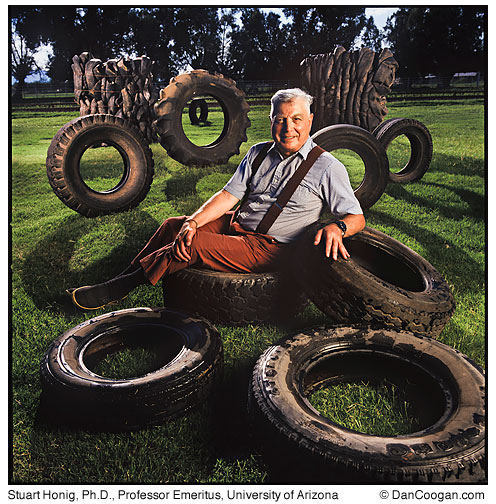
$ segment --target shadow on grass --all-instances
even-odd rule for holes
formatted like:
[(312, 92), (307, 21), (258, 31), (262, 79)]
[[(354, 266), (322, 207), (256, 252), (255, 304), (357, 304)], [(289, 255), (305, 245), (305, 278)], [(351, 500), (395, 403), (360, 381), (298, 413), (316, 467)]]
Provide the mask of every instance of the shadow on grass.
[(426, 259), (431, 262), (435, 261), (434, 265), (451, 284), (456, 286), (457, 290), (466, 294), (470, 292), (479, 293), (481, 288), (481, 281), (484, 277), (484, 272), (481, 266), (462, 249), (451, 242), (447, 242), (444, 238), (431, 231), (393, 216), (387, 213), (373, 209), (369, 209), (369, 215), (382, 224), (400, 229), (405, 233), (417, 240), (428, 251), (425, 255)]
[(65, 289), (81, 285), (88, 285), (106, 280), (117, 274), (125, 268), (136, 254), (144, 245), (148, 239), (158, 226), (158, 222), (145, 212), (136, 210), (111, 216), (117, 223), (123, 227), (126, 238), (125, 242), (113, 249), (111, 255), (102, 258), (93, 262), (87, 267), (78, 271), (71, 270), (70, 263), (78, 240), (92, 231), (96, 225), (101, 224), (101, 220), (84, 218), (78, 215), (69, 216), (54, 232), (47, 235), (37, 243), (23, 263), (21, 276), (25, 290), (39, 310), (49, 309), (53, 311), (74, 312), (72, 304), (65, 293)]
[(453, 175), (478, 176), (483, 178), (485, 174), (485, 164), (483, 159), (466, 157), (464, 158), (446, 155), (444, 154), (436, 154), (434, 144), (434, 152), (432, 162), (428, 169), (428, 173), (433, 172), (440, 172)]

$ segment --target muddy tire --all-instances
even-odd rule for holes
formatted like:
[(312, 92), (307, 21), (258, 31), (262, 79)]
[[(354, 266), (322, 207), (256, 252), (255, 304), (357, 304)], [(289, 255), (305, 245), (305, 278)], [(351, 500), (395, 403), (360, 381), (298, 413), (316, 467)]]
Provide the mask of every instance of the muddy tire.
[[(104, 214), (119, 212), (135, 207), (144, 199), (150, 188), (154, 173), (154, 165), (151, 151), (142, 134), (126, 120), (110, 115), (96, 114), (76, 118), (62, 127), (53, 138), (47, 153), (46, 164), (48, 180), (57, 197), (70, 208), (87, 217), (92, 217)], [(105, 149), (110, 146), (114, 147), (122, 157), (123, 171), (119, 181), (112, 189), (100, 191), (89, 188), (81, 172), (81, 158), (88, 149), (95, 148)]]
[[(425, 483), (471, 483), (485, 481), (485, 383), (483, 371), (463, 354), (435, 340), (403, 331), (350, 327), (308, 330), (267, 349), (255, 364), (249, 394), (249, 407), (265, 458), (271, 468), (271, 482), (300, 482), (352, 483), (377, 482)], [(413, 431), (395, 435), (380, 435), (366, 434), (346, 428), (324, 416), (312, 406), (308, 399), (313, 392), (341, 383), (356, 383), (381, 384), (385, 381), (397, 388), (408, 403), (410, 416), (418, 421)]]
[(167, 277), (163, 281), (164, 302), (166, 306), (207, 318), (210, 322), (226, 325), (238, 326), (274, 322), (287, 319), (303, 308), (306, 299), (298, 289), (297, 285), (287, 276), (281, 272), (257, 273), (229, 273), (193, 268), (187, 268)]
[(377, 230), (367, 227), (361, 232), (349, 238), (344, 238), (344, 244), (351, 256), (347, 261), (339, 256), (337, 261), (325, 257), (323, 248), (314, 246), (312, 238), (318, 228), (323, 227), (321, 223), (311, 229), (299, 248), (301, 269), (300, 281), (306, 294), (320, 310), (339, 323), (363, 323), (409, 331), (437, 338), (455, 311), (455, 302), (448, 284), (431, 264), (413, 250), (389, 236)]
[[(213, 75), (204, 70), (196, 70), (178, 75), (170, 80), (170, 84), (161, 90), (159, 102), (155, 106), (156, 119), (153, 124), (159, 135), (161, 144), (172, 158), (185, 165), (207, 166), (226, 163), (233, 154), (238, 154), (241, 143), (247, 141), (246, 130), (250, 125), (248, 114), (249, 108), (243, 92), (237, 88), (235, 82), (218, 74)], [(182, 112), (188, 101), (196, 95), (211, 96), (218, 101), (224, 114), (224, 127), (218, 138), (210, 144), (205, 146), (198, 146), (191, 142), (184, 133), (182, 122)]]
[[(221, 373), (223, 362), (222, 345), (218, 332), (208, 321), (163, 308), (134, 308), (109, 313), (93, 318), (67, 331), (53, 342), (47, 351), (41, 363), (41, 378), (43, 394), (43, 411), (51, 422), (94, 430), (107, 430), (111, 431), (132, 430), (151, 425), (158, 425), (169, 419), (184, 415), (207, 399)], [(138, 348), (153, 352), (154, 357), (148, 364), (148, 369), (138, 376), (129, 378), (114, 378), (102, 376), (93, 371), (101, 360), (108, 355), (123, 349)]]
[(380, 142), (370, 133), (366, 130), (355, 125), (338, 124), (321, 129), (312, 135), (312, 139), (318, 145), (329, 152), (339, 149), (347, 149), (352, 151), (359, 155), (364, 163), (365, 169), (364, 178), (354, 192), (363, 210), (367, 209), (374, 205), (383, 194), (388, 182), (389, 166), (387, 155), (385, 150)]
[(386, 151), (393, 140), (402, 135), (406, 136), (410, 143), (410, 147), (411, 151), (409, 161), (399, 170), (395, 172), (389, 172), (389, 178), (390, 182), (407, 183), (417, 181), (421, 179), (428, 169), (432, 160), (433, 148), (432, 138), (426, 126), (417, 120), (402, 118), (394, 118), (385, 121), (377, 126), (372, 134), (381, 142)]

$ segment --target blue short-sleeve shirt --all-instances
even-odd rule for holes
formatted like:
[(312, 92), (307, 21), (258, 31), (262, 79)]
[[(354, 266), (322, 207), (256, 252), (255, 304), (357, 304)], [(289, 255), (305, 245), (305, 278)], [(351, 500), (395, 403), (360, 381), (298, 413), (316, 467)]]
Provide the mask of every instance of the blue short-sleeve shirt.
[[(328, 207), (333, 215), (339, 217), (349, 214), (363, 214), (362, 209), (353, 192), (346, 169), (342, 163), (326, 151), (315, 162), (283, 210), (267, 233), (284, 244), (293, 241), (309, 226), (318, 220), (323, 210)], [(291, 177), (316, 144), (309, 138), (300, 150), (287, 158), (283, 158), (273, 144), (251, 181), (251, 165), (265, 143), (256, 144), (250, 149), (229, 181), (223, 189), (241, 200), (248, 188), (249, 195), (239, 212), (238, 221), (246, 230), (255, 231), (258, 225)]]

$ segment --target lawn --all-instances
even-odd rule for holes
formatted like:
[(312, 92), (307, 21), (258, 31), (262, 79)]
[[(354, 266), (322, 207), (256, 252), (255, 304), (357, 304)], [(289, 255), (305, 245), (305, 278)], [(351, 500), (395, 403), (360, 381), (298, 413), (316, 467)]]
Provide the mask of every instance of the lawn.
[[(226, 182), (250, 146), (257, 142), (269, 139), (268, 107), (259, 105), (251, 107), (247, 142), (241, 145), (241, 153), (222, 166), (188, 169), (170, 158), (159, 144), (152, 145), (156, 172), (150, 193), (136, 209), (118, 214), (87, 219), (64, 206), (49, 187), (45, 169), (46, 148), (59, 128), (74, 117), (72, 113), (32, 114), (17, 112), (12, 116), (12, 243), (11, 250), (12, 272), (11, 322), (12, 338), (11, 404), (12, 408), (12, 456), (11, 479), (12, 483), (172, 483), (257, 483), (270, 481), (268, 470), (250, 438), (246, 406), (246, 393), (250, 372), (258, 356), (271, 344), (295, 330), (321, 324), (333, 324), (311, 304), (285, 328), (271, 325), (240, 328), (218, 326), (224, 344), (225, 372), (223, 381), (213, 400), (187, 417), (159, 426), (131, 433), (92, 433), (53, 428), (38, 420), (40, 390), (39, 364), (50, 342), (61, 333), (92, 316), (106, 312), (105, 308), (89, 315), (73, 308), (64, 295), (65, 288), (95, 283), (119, 273), (165, 217), (190, 213)], [(388, 117), (409, 117), (423, 122), (432, 134), (434, 146), (433, 160), (427, 173), (419, 182), (402, 185), (390, 183), (381, 199), (365, 213), (368, 225), (385, 232), (418, 252), (438, 269), (450, 285), (457, 303), (456, 312), (439, 338), (485, 367), (485, 268), (486, 220), (484, 144), (484, 105), (480, 99), (452, 102), (397, 102), (390, 104)], [(412, 424), (401, 401), (393, 393), (379, 389), (365, 393), (344, 387), (312, 398), (317, 408), (336, 413), (334, 420), (367, 432), (399, 432)], [(141, 286), (115, 308), (163, 305), (161, 288)], [(147, 360), (147, 355), (123, 355), (124, 362), (102, 363), (102, 371), (127, 368), (126, 359)], [(367, 417), (367, 402), (381, 403), (384, 419)], [(360, 170), (360, 164), (348, 153), (342, 153), (354, 170)], [(353, 415), (339, 415), (339, 409), (350, 408), (350, 397), (355, 406)], [(406, 156), (399, 144), (395, 156)], [(391, 151), (391, 164), (398, 163)], [(215, 114), (208, 118), (216, 126)], [(199, 127), (208, 134), (208, 125)]]

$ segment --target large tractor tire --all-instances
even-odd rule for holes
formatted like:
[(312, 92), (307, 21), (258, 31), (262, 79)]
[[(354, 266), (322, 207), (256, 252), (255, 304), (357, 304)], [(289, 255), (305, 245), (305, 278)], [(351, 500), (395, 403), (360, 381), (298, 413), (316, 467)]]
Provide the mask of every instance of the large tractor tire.
[[(178, 75), (170, 80), (170, 84), (161, 90), (159, 102), (155, 106), (156, 119), (153, 124), (159, 136), (161, 144), (172, 158), (185, 165), (195, 165), (199, 166), (223, 164), (227, 162), (232, 155), (238, 154), (241, 143), (247, 141), (246, 130), (250, 125), (248, 114), (249, 108), (243, 92), (237, 88), (235, 82), (218, 74), (213, 75), (204, 70), (195, 70)], [(208, 145), (202, 146), (197, 145), (190, 141), (184, 132), (182, 121), (183, 111), (189, 100), (196, 96), (211, 96), (218, 101), (224, 114), (224, 126), (218, 138)]]

